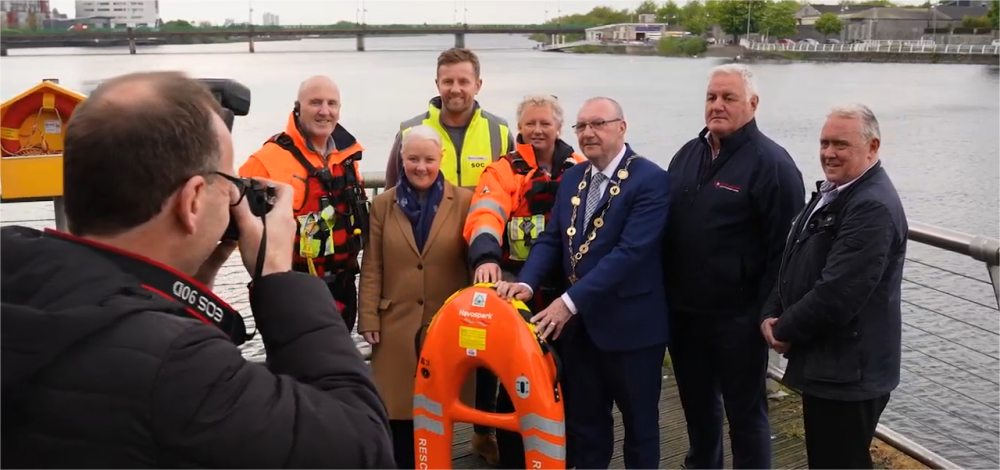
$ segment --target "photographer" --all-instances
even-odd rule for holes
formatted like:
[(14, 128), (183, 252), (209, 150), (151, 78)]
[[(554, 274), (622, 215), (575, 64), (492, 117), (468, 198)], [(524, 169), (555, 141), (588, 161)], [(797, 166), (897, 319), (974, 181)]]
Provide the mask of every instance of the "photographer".
[[(386, 410), (323, 281), (291, 270), (290, 244), (295, 232), (290, 187), (273, 183), (273, 208), (262, 220), (248, 205), (263, 189), (235, 177), (231, 134), (219, 115), (223, 111), (204, 85), (175, 71), (125, 75), (106, 82), (75, 110), (65, 134), (64, 187), (69, 234), (14, 226), (2, 228), (2, 326), (2, 466), (6, 468), (47, 467), (394, 468)], [(250, 304), (268, 356), (267, 365), (246, 362), (237, 346), (247, 339), (239, 314), (210, 292), (213, 279), (236, 245), (222, 240), (231, 216), (239, 227), (239, 253), (254, 279), (250, 286)]]

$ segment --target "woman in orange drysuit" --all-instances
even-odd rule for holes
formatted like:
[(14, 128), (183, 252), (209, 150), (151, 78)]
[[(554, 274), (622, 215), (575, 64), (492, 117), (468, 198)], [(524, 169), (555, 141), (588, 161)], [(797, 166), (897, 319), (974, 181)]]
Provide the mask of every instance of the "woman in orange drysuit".
[[(530, 250), (532, 242), (544, 229), (553, 205), (559, 182), (564, 170), (586, 159), (575, 152), (571, 146), (559, 138), (564, 119), (562, 108), (556, 97), (551, 95), (533, 95), (525, 98), (517, 107), (518, 129), (515, 151), (488, 166), (479, 180), (465, 225), (464, 236), (469, 245), (469, 260), (475, 271), (474, 282), (495, 282), (499, 280), (515, 280)], [(518, 434), (496, 429), (501, 468), (525, 468), (523, 444)], [(564, 279), (557, 278), (539, 288), (531, 306), (536, 311), (541, 310), (565, 291)], [(477, 410), (490, 401), (488, 394), (496, 393), (496, 377), (492, 376), (492, 387), (485, 386), (481, 376), (477, 381)], [(494, 411), (502, 413), (515, 411), (509, 396), (501, 386)], [(567, 468), (571, 467), (570, 455), (567, 455)]]

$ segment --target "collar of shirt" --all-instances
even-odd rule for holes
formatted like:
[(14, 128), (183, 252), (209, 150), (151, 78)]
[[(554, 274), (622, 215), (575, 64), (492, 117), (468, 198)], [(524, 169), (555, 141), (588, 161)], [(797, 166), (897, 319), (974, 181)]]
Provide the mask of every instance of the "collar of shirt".
[(332, 134), (327, 141), (325, 154), (320, 154), (314, 147), (310, 140), (305, 139), (307, 146), (310, 150), (319, 155), (325, 160), (333, 153), (337, 150)]
[(838, 194), (854, 183), (869, 171), (879, 162), (877, 158), (861, 175), (842, 185), (838, 186), (834, 183), (829, 181), (824, 181), (820, 186), (820, 192), (824, 197), (831, 196)]
[(704, 135), (704, 138), (711, 152), (711, 155), (713, 160), (717, 158), (719, 154), (721, 149), (721, 144), (720, 148), (716, 148), (712, 140), (712, 136), (710, 132), (709, 132)]
[[(610, 180), (615, 171), (623, 158), (626, 152), (627, 146), (623, 144), (621, 149), (615, 158), (602, 170), (599, 171), (604, 174), (608, 178), (605, 180)], [(593, 175), (590, 176), (593, 178)]]

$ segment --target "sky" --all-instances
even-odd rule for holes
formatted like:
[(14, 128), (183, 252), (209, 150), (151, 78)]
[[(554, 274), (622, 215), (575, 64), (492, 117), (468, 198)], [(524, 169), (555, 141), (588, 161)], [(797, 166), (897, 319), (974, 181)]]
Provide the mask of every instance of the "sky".
[[(229, 19), (239, 22), (246, 22), (252, 5), (255, 23), (260, 24), (264, 12), (277, 13), (281, 25), (314, 24), (332, 24), (338, 21), (356, 21), (359, 15), (358, 11), (363, 2), (366, 12), (365, 22), (372, 24), (446, 24), (466, 22), (470, 24), (525, 24), (540, 23), (559, 14), (585, 13), (596, 6), (611, 6), (617, 8), (635, 8), (641, 1), (621, 0), (590, 1), (586, 0), (364, 0), (249, 0), (159, 0), (161, 18), (165, 21), (180, 19), (196, 22), (205, 21), (220, 24)], [(75, 0), (51, 0), (51, 7), (73, 16), (75, 9)], [(923, 0), (906, 0), (898, 3), (921, 4)], [(836, 0), (827, 0), (819, 3), (836, 3)], [(676, 0), (679, 5), (687, 0)]]

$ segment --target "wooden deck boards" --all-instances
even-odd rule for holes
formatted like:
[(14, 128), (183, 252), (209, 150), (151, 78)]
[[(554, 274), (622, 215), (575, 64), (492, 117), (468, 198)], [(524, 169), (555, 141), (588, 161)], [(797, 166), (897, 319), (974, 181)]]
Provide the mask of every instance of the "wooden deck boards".
[[(773, 455), (772, 468), (801, 469), (807, 468), (804, 440), (802, 429), (800, 398), (796, 395), (788, 395), (781, 398), (769, 400)], [(672, 376), (664, 379), (660, 405), (661, 445), (661, 457), (660, 468), (680, 468), (687, 450), (687, 440), (685, 422), (678, 395), (676, 383)], [(453, 443), (453, 469), (491, 468), (484, 460), (472, 456), (470, 444), (472, 429), (471, 425), (461, 424), (456, 426)], [(615, 432), (616, 438), (615, 451), (610, 468), (615, 469), (624, 468), (621, 452), (621, 444), (624, 434), (619, 412), (615, 410)], [(725, 429), (725, 468), (732, 468), (728, 434), (728, 425)]]

